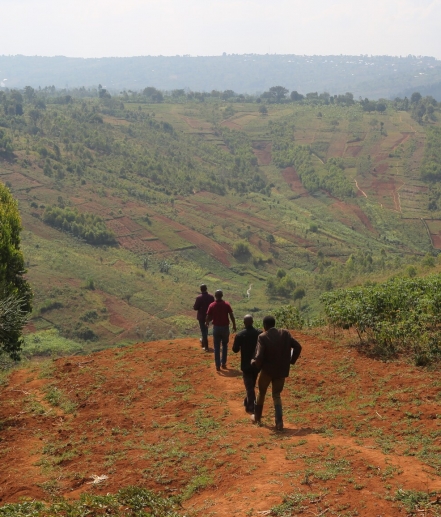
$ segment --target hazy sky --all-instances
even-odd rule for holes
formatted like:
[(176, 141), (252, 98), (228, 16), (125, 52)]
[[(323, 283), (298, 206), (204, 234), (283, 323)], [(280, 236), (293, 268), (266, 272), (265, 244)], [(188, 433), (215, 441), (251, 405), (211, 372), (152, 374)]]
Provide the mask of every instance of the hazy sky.
[(87, 57), (158, 55), (218, 55), (224, 53), (265, 53), (318, 54), (430, 55), (441, 59), (441, 0), (229, 0), (0, 0), (0, 55), (31, 55)]

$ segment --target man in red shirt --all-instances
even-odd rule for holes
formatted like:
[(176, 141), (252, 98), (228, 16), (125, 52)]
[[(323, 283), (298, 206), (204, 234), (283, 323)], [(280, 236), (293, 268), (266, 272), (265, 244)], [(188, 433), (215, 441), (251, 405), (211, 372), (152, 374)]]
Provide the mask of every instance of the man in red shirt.
[[(231, 305), (227, 302), (223, 300), (223, 294), (222, 290), (217, 290), (215, 293), (215, 301), (209, 305), (206, 317), (206, 323), (207, 327), (212, 320), (213, 324), (213, 333), (214, 351), (216, 370), (220, 371), (221, 364), (223, 369), (226, 369), (228, 343), (229, 341), (229, 324), (231, 319), (233, 332), (236, 332), (236, 324), (235, 319)], [(221, 342), (222, 344), (222, 360), (221, 362), (220, 350)]]
[(194, 308), (197, 312), (197, 319), (199, 323), (202, 337), (201, 340), (201, 344), (203, 349), (208, 352), (209, 351), (208, 332), (208, 328), (205, 322), (207, 311), (210, 304), (214, 302), (214, 298), (213, 295), (209, 294), (207, 290), (207, 286), (205, 284), (201, 284), (200, 287), (201, 294), (197, 297), (194, 304)]

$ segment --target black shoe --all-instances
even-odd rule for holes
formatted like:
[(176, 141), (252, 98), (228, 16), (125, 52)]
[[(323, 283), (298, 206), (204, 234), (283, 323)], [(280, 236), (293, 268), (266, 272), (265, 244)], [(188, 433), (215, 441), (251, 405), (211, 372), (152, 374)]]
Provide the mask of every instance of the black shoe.
[(227, 365), (226, 364), (222, 364), (222, 369), (227, 369)]
[(216, 371), (220, 372), (218, 371), (220, 371), (220, 367), (216, 367)]

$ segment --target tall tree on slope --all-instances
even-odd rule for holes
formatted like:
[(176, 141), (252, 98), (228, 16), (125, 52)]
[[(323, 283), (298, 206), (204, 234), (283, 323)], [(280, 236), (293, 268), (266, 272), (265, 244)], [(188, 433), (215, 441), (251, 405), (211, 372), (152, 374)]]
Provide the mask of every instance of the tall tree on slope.
[(22, 329), (26, 322), (31, 309), (32, 292), (29, 284), (23, 276), (25, 272), (23, 255), (20, 249), (20, 240), (21, 222), (17, 203), (4, 185), (0, 182), (0, 351), (9, 355), (13, 359), (17, 361), (20, 357), (19, 353), (22, 346)]

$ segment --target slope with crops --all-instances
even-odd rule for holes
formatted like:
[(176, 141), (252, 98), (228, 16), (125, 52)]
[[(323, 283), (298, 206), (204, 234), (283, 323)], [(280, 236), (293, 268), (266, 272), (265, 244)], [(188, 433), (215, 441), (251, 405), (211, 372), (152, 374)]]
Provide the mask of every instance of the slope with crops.
[(19, 200), (24, 226), (22, 241), (29, 278), (36, 292), (28, 346), (29, 350), (51, 353), (55, 333), (67, 349), (90, 350), (117, 343), (181, 336), (196, 331), (192, 306), (199, 282), (206, 282), (211, 290), (222, 287), (238, 314), (252, 312), (259, 316), (279, 305), (297, 303), (305, 319), (311, 321), (321, 314), (320, 293), (362, 281), (388, 277), (409, 265), (421, 273), (430, 267), (426, 256), (440, 247), (441, 217), (437, 171), (438, 105), (434, 100), (418, 97), (391, 102), (355, 102), (352, 95), (310, 95), (291, 103), (270, 95), (255, 99), (237, 95), (230, 98), (194, 94), (165, 97), (153, 88), (112, 98), (102, 87), (96, 92), (79, 89), (74, 92), (35, 91), (29, 87), (22, 92), (12, 91), (2, 94), (0, 178)]

